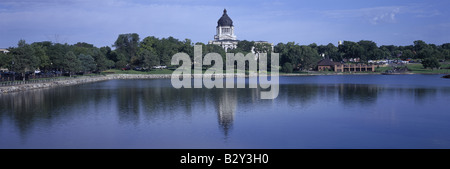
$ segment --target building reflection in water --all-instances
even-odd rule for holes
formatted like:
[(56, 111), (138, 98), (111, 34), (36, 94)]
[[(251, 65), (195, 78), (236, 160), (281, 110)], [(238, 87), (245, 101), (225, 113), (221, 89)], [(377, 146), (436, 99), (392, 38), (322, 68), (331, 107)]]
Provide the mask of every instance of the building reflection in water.
[[(51, 128), (62, 121), (86, 119), (82, 116), (96, 116), (96, 114), (104, 120), (116, 120), (109, 115), (118, 115), (119, 123), (139, 125), (141, 122), (150, 123), (163, 119), (170, 119), (183, 115), (188, 118), (198, 115), (196, 111), (215, 111), (219, 128), (224, 133), (225, 137), (229, 137), (235, 123), (236, 114), (247, 110), (257, 116), (255, 106), (263, 106), (267, 101), (260, 101), (260, 89), (239, 88), (223, 89), (187, 89), (177, 90), (166, 84), (170, 83), (164, 80), (134, 81), (121, 81), (117, 80), (83, 85), (5, 94), (0, 94), (0, 125), (10, 125), (17, 129), (18, 134), (24, 137), (35, 128)], [(381, 110), (384, 106), (382, 101), (404, 99), (401, 103), (406, 104), (410, 102), (421, 104), (444, 98), (450, 94), (450, 89), (446, 87), (407, 87), (389, 85), (341, 84), (282, 84), (279, 96), (275, 101), (277, 107), (287, 111), (296, 111), (298, 107), (305, 107), (338, 102), (339, 105), (360, 107), (376, 107)], [(331, 109), (328, 111), (346, 111), (342, 109)], [(111, 113), (106, 111), (118, 112)]]
[(235, 114), (237, 107), (237, 93), (236, 89), (216, 89), (222, 91), (219, 93), (219, 97), (217, 97), (216, 102), (216, 107), (218, 115), (218, 122), (221, 128), (224, 133), (225, 137), (227, 137), (230, 129), (232, 128)]

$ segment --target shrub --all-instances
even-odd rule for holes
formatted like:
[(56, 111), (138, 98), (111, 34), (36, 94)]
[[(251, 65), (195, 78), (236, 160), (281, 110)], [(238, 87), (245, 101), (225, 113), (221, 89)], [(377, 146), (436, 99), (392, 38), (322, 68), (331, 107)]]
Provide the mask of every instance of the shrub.
[(287, 62), (285, 63), (284, 64), (282, 68), (282, 71), (286, 73), (292, 73), (293, 71), (293, 67), (291, 63)]

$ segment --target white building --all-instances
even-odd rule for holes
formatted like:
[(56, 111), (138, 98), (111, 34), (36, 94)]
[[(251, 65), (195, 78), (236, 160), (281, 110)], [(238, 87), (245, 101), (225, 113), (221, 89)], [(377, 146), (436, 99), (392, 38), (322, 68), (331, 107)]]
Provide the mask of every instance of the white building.
[(233, 22), (229, 16), (227, 15), (227, 11), (228, 10), (224, 9), (222, 17), (218, 20), (218, 24), (216, 28), (216, 34), (213, 41), (209, 41), (208, 45), (209, 44), (219, 45), (227, 51), (229, 49), (234, 49), (236, 48), (239, 41), (237, 39), (235, 34), (234, 33), (234, 29)]
[(4, 54), (9, 53), (9, 50), (5, 49), (4, 49), (0, 49), (1, 54), (2, 53), (6, 53)]

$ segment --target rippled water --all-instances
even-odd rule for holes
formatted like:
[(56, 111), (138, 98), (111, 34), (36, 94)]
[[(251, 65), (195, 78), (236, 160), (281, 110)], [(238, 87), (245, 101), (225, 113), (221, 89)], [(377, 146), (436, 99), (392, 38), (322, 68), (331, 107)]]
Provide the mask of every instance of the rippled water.
[(170, 79), (136, 80), (115, 80), (72, 86), (0, 95), (0, 148), (450, 148), (450, 112), (448, 107), (450, 103), (450, 79), (440, 79), (441, 75), (348, 75), (344, 76), (318, 76), (280, 77), (280, 94), (275, 100), (260, 100), (260, 89), (174, 89), (170, 83)]

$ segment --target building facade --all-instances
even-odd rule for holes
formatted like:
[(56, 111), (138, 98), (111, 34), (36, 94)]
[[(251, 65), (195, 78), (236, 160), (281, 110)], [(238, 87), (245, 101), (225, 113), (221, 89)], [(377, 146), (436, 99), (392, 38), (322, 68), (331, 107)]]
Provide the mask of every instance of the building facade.
[(234, 33), (234, 29), (233, 22), (229, 16), (227, 15), (227, 11), (228, 10), (224, 9), (222, 17), (218, 20), (216, 30), (216, 34), (213, 41), (209, 41), (208, 45), (209, 44), (219, 45), (227, 51), (229, 49), (234, 49), (236, 48), (239, 41), (238, 41), (236, 36)]
[(9, 50), (5, 49), (0, 49), (1, 54), (2, 53), (6, 53), (4, 54), (11, 52)]
[(332, 60), (325, 58), (327, 59), (321, 59), (323, 60), (319, 61), (317, 65), (318, 65), (318, 71), (333, 71), (335, 70), (335, 66), (340, 64), (335, 62), (332, 61)]

